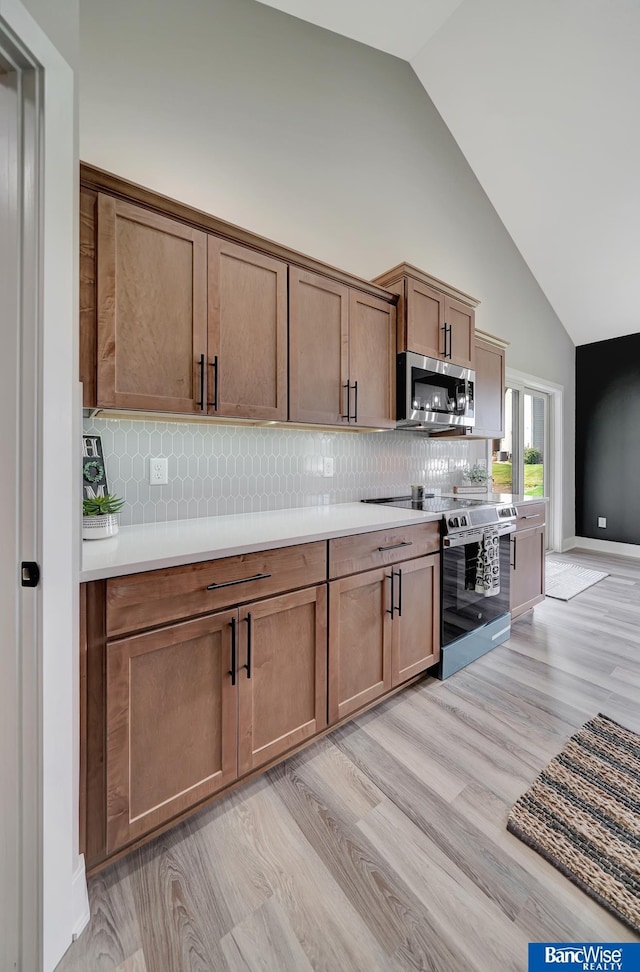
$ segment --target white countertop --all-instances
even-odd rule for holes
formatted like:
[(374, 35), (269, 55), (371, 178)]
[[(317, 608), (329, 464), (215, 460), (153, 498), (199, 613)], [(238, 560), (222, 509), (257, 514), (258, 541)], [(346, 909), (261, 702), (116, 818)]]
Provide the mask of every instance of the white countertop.
[(228, 515), (120, 527), (119, 535), (111, 539), (83, 541), (81, 582), (89, 581), (258, 551), (371, 531), (440, 520), (441, 514), (372, 505), (356, 502), (266, 512)]

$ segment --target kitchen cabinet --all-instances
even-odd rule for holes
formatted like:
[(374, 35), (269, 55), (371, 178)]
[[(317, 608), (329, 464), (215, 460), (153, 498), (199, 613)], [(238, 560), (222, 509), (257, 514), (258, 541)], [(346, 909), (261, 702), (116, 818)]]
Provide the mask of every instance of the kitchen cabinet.
[(240, 609), (185, 622), (109, 643), (106, 655), (106, 740), (107, 852), (114, 851), (199, 803), (243, 774), (267, 762), (321, 730), (326, 723), (326, 590), (325, 585), (246, 605)]
[(146, 840), (249, 775), (291, 753), (336, 722), (375, 702), (435, 664), (439, 655), (439, 522), (429, 522), (260, 551), (89, 582), (81, 588), (81, 844), (90, 872), (100, 868), (123, 851)]
[(206, 410), (209, 414), (269, 420), (287, 420), (287, 264), (248, 248), (208, 235), (208, 346), (206, 358)]
[(98, 406), (221, 415), (271, 420), (287, 418), (287, 265), (257, 252), (201, 232), (172, 219), (102, 193), (97, 196), (97, 400)]
[(440, 562), (439, 555), (432, 555), (405, 562), (393, 569), (393, 611), (391, 663), (391, 684), (396, 686), (433, 665), (440, 659)]
[(334, 723), (382, 695), (392, 687), (425, 670), (438, 660), (440, 647), (439, 596), (439, 529), (438, 523), (426, 523), (413, 526), (335, 539), (329, 543), (329, 722)]
[(395, 415), (395, 306), (387, 301), (343, 285), (327, 277), (290, 267), (290, 419), (295, 422), (372, 427), (393, 427)]
[(232, 664), (231, 626), (233, 611), (110, 642), (106, 652), (106, 850), (109, 854), (218, 791), (237, 777), (237, 692), (228, 673)]
[(97, 197), (96, 243), (97, 247), (96, 296), (97, 312), (97, 405), (107, 407), (193, 413), (200, 411), (202, 401), (202, 376), (207, 346), (207, 235), (175, 220), (101, 193)]
[(398, 314), (398, 352), (411, 351), (428, 357), (445, 360), (465, 368), (473, 368), (475, 360), (474, 332), (476, 299), (406, 263), (396, 266), (373, 281), (399, 295)]
[[(84, 407), (164, 412), (276, 422), (292, 421), (355, 427), (393, 427), (395, 409), (396, 298), (381, 287), (100, 170), (82, 164), (80, 202), (80, 369)], [(289, 353), (289, 301), (293, 350)]]
[(508, 342), (476, 330), (475, 335), (475, 371), (476, 375), (475, 396), (475, 425), (471, 435), (501, 440), (505, 434), (505, 350)]
[(546, 547), (545, 524), (545, 503), (535, 504), (517, 505), (516, 531), (511, 538), (511, 571), (510, 602), (512, 621), (542, 601), (545, 595), (545, 557)]

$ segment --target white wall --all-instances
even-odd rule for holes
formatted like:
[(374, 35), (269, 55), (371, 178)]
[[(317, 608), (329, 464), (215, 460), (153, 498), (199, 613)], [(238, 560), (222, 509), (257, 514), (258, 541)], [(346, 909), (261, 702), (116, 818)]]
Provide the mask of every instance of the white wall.
[(573, 535), (573, 449), (574, 347), (408, 63), (248, 0), (135, 0), (81, 0), (80, 80), (80, 154), (83, 159), (368, 278), (405, 259), (481, 299), (477, 326), (511, 341), (508, 361), (511, 366), (566, 386), (565, 536)]

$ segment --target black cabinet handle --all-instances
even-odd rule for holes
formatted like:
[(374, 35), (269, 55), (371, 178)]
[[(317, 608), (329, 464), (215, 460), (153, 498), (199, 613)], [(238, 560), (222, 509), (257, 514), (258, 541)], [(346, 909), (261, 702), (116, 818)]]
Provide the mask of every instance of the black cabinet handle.
[(392, 570), (391, 574), (385, 576), (391, 581), (391, 587), (390, 608), (386, 609), (386, 613), (390, 614), (393, 621), (394, 615), (394, 599), (395, 601), (394, 592), (394, 571)]
[(212, 407), (216, 410), (218, 409), (218, 393), (219, 371), (218, 355), (215, 355), (211, 364), (213, 370), (214, 388), (214, 397), (212, 402), (208, 402), (208, 405)]
[(247, 663), (243, 666), (247, 672), (247, 679), (251, 678), (252, 647), (252, 616), (250, 611), (244, 619), (247, 624)]
[(532, 514), (524, 515), (520, 518), (527, 519), (538, 518), (542, 515), (538, 513), (534, 513), (536, 514)]
[(402, 569), (398, 569), (396, 576), (397, 576), (399, 581), (398, 588), (398, 603), (396, 608), (398, 612), (398, 616), (401, 617), (402, 615)]
[[(445, 357), (451, 360), (452, 354), (452, 325), (447, 325), (445, 322)], [(448, 338), (448, 351), (447, 348), (447, 336)]]
[(232, 686), (236, 686), (237, 666), (236, 628), (236, 619), (235, 617), (230, 621), (231, 629), (231, 670), (227, 673), (231, 675), (231, 682)]
[(354, 422), (357, 423), (358, 419), (358, 381), (356, 380), (353, 385), (354, 395)]
[(382, 552), (403, 547), (413, 545), (413, 542), (409, 541), (405, 541), (390, 545), (378, 547), (378, 551)]
[(348, 381), (347, 383), (342, 386), (345, 391), (346, 389), (347, 414), (342, 414), (340, 418), (345, 419), (348, 423), (351, 419), (350, 414), (350, 385)]
[(260, 573), (251, 576), (231, 581), (220, 583), (213, 583), (207, 586), (206, 590), (215, 590), (248, 582), (266, 579), (272, 576), (270, 573)]
[(513, 562), (511, 566), (514, 570), (516, 569), (517, 555), (517, 540), (515, 536), (512, 538), (513, 548)]
[(205, 404), (205, 355), (201, 353), (199, 366), (200, 368), (200, 399), (198, 403), (200, 409), (204, 412)]

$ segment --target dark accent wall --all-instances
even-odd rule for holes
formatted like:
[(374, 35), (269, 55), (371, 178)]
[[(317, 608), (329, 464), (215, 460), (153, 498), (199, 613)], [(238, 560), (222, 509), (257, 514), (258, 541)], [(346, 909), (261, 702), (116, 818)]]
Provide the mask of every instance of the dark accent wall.
[[(640, 333), (576, 347), (576, 536), (640, 544)], [(599, 516), (607, 517), (607, 528), (599, 528), (597, 522)]]

